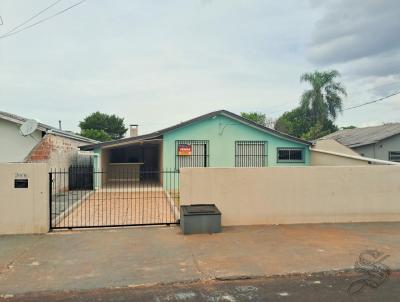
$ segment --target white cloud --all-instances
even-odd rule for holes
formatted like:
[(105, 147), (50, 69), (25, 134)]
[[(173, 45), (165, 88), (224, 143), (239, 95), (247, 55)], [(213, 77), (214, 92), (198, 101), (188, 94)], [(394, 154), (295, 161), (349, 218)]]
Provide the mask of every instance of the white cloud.
[[(295, 106), (304, 87), (299, 84), (299, 74), (317, 68), (338, 67), (350, 92), (349, 99), (356, 101), (370, 98), (381, 92), (372, 90), (372, 83), (383, 85), (398, 81), (397, 64), (393, 60), (396, 56), (398, 39), (391, 44), (387, 41), (378, 47), (360, 54), (361, 49), (368, 44), (362, 31), (364, 24), (378, 36), (383, 27), (374, 29), (375, 22), (367, 23), (365, 16), (351, 26), (355, 30), (353, 35), (345, 30), (352, 21), (341, 17), (345, 9), (334, 10), (331, 6), (302, 3), (294, 0), (272, 1), (255, 0), (250, 3), (246, 0), (228, 1), (220, 0), (168, 1), (100, 1), (88, 0), (71, 11), (7, 39), (0, 39), (0, 109), (29, 117), (34, 117), (55, 126), (61, 118), (65, 127), (76, 130), (78, 122), (86, 115), (96, 110), (122, 115), (128, 123), (140, 123), (142, 133), (158, 129), (206, 112), (223, 108), (237, 112), (259, 110), (275, 116)], [(52, 1), (26, 1), (2, 0), (0, 10), (5, 23), (0, 32), (6, 31), (48, 5)], [(374, 9), (373, 13), (366, 8), (358, 13), (356, 4), (348, 1), (352, 19), (357, 20), (358, 14), (381, 15), (387, 17), (396, 12), (393, 2)], [(362, 122), (368, 115), (359, 116), (354, 112), (342, 116)], [(330, 18), (345, 20), (336, 26), (330, 26)], [(356, 36), (360, 44), (352, 45), (349, 37)], [(73, 0), (60, 1), (61, 7), (71, 5)], [(55, 7), (50, 14), (61, 8)], [(329, 41), (343, 41), (337, 44)]]
[(357, 0), (349, 1), (341, 0), (327, 5), (325, 14), (317, 23), (307, 54), (310, 61), (317, 64), (327, 64), (347, 62), (353, 60), (365, 58), (389, 52), (400, 48), (400, 40), (395, 37), (395, 33), (400, 32), (400, 23), (398, 20), (400, 13), (400, 3), (396, 0), (384, 0), (380, 1), (370, 0)]

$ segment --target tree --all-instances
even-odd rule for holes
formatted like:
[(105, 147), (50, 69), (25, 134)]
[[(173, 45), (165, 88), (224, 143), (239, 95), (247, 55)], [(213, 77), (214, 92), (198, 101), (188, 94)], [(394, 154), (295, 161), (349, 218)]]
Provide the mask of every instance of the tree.
[(338, 113), (342, 112), (342, 97), (347, 96), (346, 91), (342, 84), (334, 79), (340, 76), (339, 72), (334, 69), (329, 71), (315, 71), (311, 73), (305, 73), (300, 78), (301, 82), (307, 82), (311, 85), (311, 89), (305, 90), (301, 97), (300, 106), (288, 112), (285, 112), (277, 121), (275, 125), (275, 129), (288, 134), (305, 139), (310, 140), (316, 139), (338, 130), (337, 126), (334, 123)]
[(82, 129), (80, 135), (89, 138), (103, 142), (112, 140), (112, 137), (103, 130), (91, 129)]
[(301, 137), (302, 139), (309, 140), (313, 140), (325, 136), (338, 130), (338, 128), (331, 120), (327, 119), (323, 120), (325, 121), (319, 121), (310, 128), (308, 132), (304, 133)]
[(278, 118), (275, 124), (275, 129), (281, 132), (297, 137), (301, 137), (311, 129), (312, 123), (310, 119), (309, 110), (303, 107), (298, 107), (288, 112), (285, 112), (282, 116)]
[(81, 129), (81, 135), (87, 137), (104, 141), (109, 140), (122, 138), (128, 129), (124, 125), (124, 119), (114, 115), (110, 115), (97, 111), (88, 116), (78, 124)]
[(241, 112), (241, 114), (240, 114), (242, 117), (247, 119), (264, 126), (266, 125), (266, 115), (262, 113), (258, 112)]
[(301, 106), (310, 110), (312, 124), (316, 125), (319, 122), (322, 126), (325, 120), (335, 120), (339, 112), (342, 113), (342, 104), (343, 102), (342, 97), (347, 95), (345, 88), (341, 83), (335, 80), (335, 78), (340, 77), (340, 73), (334, 69), (329, 71), (315, 71), (311, 73), (305, 73), (300, 78), (301, 82), (307, 82), (311, 85), (311, 89), (304, 91), (301, 98)]
[(252, 121), (263, 126), (273, 128), (274, 124), (274, 120), (270, 118), (267, 118), (265, 114), (258, 112), (241, 112), (241, 114), (240, 114), (242, 117)]
[(338, 130), (337, 126), (331, 120), (326, 118), (316, 123), (312, 123), (310, 109), (300, 106), (291, 111), (285, 112), (282, 116), (278, 118), (275, 125), (275, 129), (281, 132), (297, 137), (307, 140), (311, 140), (316, 139), (329, 134)]

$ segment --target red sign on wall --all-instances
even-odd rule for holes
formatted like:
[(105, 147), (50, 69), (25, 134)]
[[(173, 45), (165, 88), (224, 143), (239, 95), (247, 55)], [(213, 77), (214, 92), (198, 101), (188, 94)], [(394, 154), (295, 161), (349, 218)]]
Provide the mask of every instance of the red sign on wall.
[(181, 156), (191, 156), (192, 154), (192, 146), (188, 144), (179, 144), (178, 147), (178, 155)]

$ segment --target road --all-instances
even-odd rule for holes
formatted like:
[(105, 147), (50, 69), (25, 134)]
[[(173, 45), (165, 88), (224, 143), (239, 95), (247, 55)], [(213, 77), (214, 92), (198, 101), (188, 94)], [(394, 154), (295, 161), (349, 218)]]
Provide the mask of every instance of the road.
[(365, 302), (374, 301), (400, 301), (400, 272), (392, 272), (388, 280), (376, 289), (366, 287), (355, 295), (350, 295), (347, 290), (352, 282), (359, 279), (360, 275), (349, 272), (337, 274), (318, 274), (303, 276), (293, 276), (264, 278), (240, 280), (208, 281), (190, 283), (163, 285), (156, 285), (143, 287), (103, 289), (75, 292), (59, 292), (27, 294), (0, 298), (0, 301), (22, 301), (26, 302), (59, 301), (67, 302), (74, 301), (86, 302), (99, 301), (116, 301), (120, 302), (131, 301), (152, 301), (156, 302), (171, 301), (205, 301), (209, 302), (236, 301), (285, 301), (289, 302), (322, 301), (331, 302), (349, 301), (354, 302), (361, 301)]

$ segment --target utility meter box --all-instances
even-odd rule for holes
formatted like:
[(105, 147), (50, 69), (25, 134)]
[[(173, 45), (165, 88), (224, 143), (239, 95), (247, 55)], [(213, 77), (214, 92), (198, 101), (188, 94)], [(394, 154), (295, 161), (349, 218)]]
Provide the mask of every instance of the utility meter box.
[(180, 224), (181, 230), (183, 234), (213, 233), (221, 232), (221, 213), (217, 207), (213, 204), (195, 204), (191, 205), (185, 205), (181, 206), (180, 211)]

